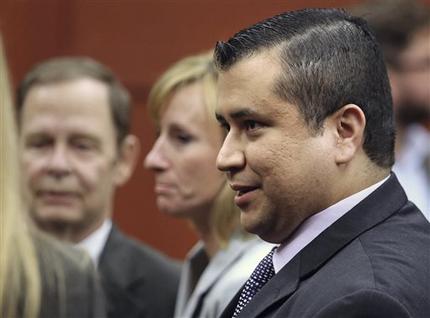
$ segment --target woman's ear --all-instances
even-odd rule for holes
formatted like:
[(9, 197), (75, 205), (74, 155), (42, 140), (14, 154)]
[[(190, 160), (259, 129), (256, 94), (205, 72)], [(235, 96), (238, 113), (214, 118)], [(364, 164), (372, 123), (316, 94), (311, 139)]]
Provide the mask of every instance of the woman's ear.
[(116, 164), (115, 184), (119, 187), (128, 181), (134, 171), (139, 156), (140, 150), (140, 143), (137, 137), (133, 135), (127, 135), (119, 147), (118, 152), (118, 156)]
[(354, 104), (348, 104), (341, 108), (331, 116), (336, 128), (336, 148), (335, 159), (337, 164), (345, 164), (352, 160), (357, 152), (363, 146), (366, 122), (365, 115), (360, 107)]

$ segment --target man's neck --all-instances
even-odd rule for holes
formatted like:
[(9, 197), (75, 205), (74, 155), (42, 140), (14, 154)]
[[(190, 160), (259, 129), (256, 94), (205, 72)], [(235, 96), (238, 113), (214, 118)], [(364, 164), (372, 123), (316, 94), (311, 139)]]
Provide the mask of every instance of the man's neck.
[(284, 241), (276, 251), (273, 258), (274, 267), (276, 274), (284, 266), (305, 247), (340, 218), (347, 213), (360, 202), (366, 198), (379, 187), (388, 179), (388, 175), (385, 178), (354, 194), (340, 201), (313, 215), (307, 219), (297, 228), (293, 234)]
[(65, 222), (52, 222), (44, 223), (36, 222), (41, 230), (48, 233), (53, 236), (59, 240), (76, 244), (80, 242), (86, 238), (94, 232), (101, 227), (105, 219), (100, 219), (89, 224), (84, 224), (86, 225), (78, 224), (72, 224)]
[(326, 206), (330, 206), (334, 204), (379, 182), (385, 178), (390, 175), (391, 168), (384, 168), (380, 167), (366, 159), (367, 160), (359, 165), (355, 165), (345, 169), (342, 174), (336, 177), (338, 181), (333, 193), (337, 194), (332, 198), (332, 201)]

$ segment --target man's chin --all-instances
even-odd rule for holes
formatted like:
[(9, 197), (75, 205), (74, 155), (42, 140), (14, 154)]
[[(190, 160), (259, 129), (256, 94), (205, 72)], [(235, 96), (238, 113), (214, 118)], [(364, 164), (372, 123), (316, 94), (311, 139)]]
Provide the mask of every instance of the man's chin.
[(243, 228), (248, 232), (252, 234), (259, 235), (261, 229), (262, 223), (252, 217), (255, 215), (250, 215), (254, 212), (248, 210), (247, 212), (241, 211), (240, 223), (241, 222)]
[(33, 217), (37, 223), (41, 225), (45, 224), (62, 225), (69, 225), (78, 224), (82, 222), (82, 217), (81, 212), (73, 209), (56, 208), (54, 209), (46, 209), (40, 210), (35, 213), (33, 213)]

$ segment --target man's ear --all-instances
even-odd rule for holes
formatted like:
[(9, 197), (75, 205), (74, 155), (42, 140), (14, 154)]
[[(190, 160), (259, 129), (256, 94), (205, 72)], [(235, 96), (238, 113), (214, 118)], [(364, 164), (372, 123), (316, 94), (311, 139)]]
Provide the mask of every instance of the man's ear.
[(337, 164), (344, 164), (349, 162), (353, 159), (355, 155), (362, 147), (364, 140), (364, 134), (366, 123), (366, 118), (361, 108), (354, 104), (348, 104), (341, 108), (331, 116), (336, 128), (335, 129), (336, 136), (335, 159)]
[(115, 178), (115, 184), (118, 186), (125, 184), (129, 179), (134, 171), (136, 166), (140, 151), (140, 143), (137, 137), (133, 135), (127, 135), (119, 147), (118, 152), (118, 156), (115, 169), (116, 169)]

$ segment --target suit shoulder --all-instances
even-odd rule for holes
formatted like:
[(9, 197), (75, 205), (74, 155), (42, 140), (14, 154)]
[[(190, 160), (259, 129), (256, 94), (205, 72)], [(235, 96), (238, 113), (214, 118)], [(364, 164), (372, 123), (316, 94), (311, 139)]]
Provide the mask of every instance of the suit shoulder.
[[(430, 283), (430, 277), (428, 269), (430, 268), (430, 225), (422, 214), (413, 204), (409, 202), (392, 216), (360, 236), (359, 240), (363, 256), (361, 266), (369, 269), (367, 278), (371, 278), (373, 287), (381, 293), (385, 293), (402, 304), (415, 316), (424, 308), (430, 312), (430, 302), (428, 298), (428, 287)], [(357, 251), (356, 255), (350, 255), (351, 259), (361, 253)]]
[[(427, 274), (430, 267), (429, 247), (430, 245), (430, 225), (422, 214), (412, 203), (409, 202), (391, 217), (371, 229), (359, 237), (361, 245), (368, 258), (371, 265), (376, 274), (384, 275), (393, 274), (409, 275), (418, 278), (420, 274)], [(396, 264), (396, 266), (386, 266), (390, 264)]]
[(313, 316), (316, 317), (321, 318), (338, 317), (382, 317), (396, 317), (400, 318), (405, 317), (414, 317), (402, 303), (383, 291), (380, 291), (376, 289), (362, 289), (352, 293), (346, 294), (339, 298), (334, 300), (322, 307), (320, 311)]
[(118, 230), (116, 230), (110, 234), (101, 256), (100, 262), (101, 268), (110, 263), (111, 265), (121, 263), (120, 269), (124, 272), (124, 267), (136, 273), (151, 273), (152, 276), (155, 272), (156, 273), (173, 277), (179, 279), (180, 267), (180, 263), (177, 261), (170, 258), (158, 251), (152, 248), (147, 245), (127, 236)]
[(172, 260), (155, 250), (126, 236), (114, 227), (110, 234), (99, 261), (99, 269), (103, 286), (107, 296), (109, 317), (172, 317), (173, 313), (179, 279), (180, 269), (178, 263)]

